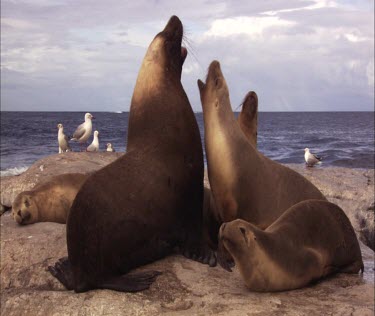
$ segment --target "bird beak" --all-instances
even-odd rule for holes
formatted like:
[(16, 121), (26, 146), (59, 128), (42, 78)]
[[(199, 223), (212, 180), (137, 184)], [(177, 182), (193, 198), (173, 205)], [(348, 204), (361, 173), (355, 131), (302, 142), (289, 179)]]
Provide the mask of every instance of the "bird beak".
[(93, 119), (95, 119), (95, 117), (93, 116), (90, 117)]

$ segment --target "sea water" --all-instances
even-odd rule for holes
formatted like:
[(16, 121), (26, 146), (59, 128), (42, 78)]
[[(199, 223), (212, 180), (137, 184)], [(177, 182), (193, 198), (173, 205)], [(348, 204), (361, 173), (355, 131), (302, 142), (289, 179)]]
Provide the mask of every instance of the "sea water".
[[(309, 147), (310, 151), (322, 157), (323, 161), (321, 167), (330, 166), (338, 166), (354, 168), (374, 168), (374, 112), (259, 112), (258, 117), (258, 149), (266, 156), (281, 163), (304, 163), (304, 148)], [(1, 112), (1, 176), (18, 174), (24, 171), (37, 160), (46, 156), (58, 153), (57, 132), (57, 123), (63, 123), (65, 135), (72, 135), (78, 125), (84, 121), (84, 112)], [(107, 142), (111, 142), (118, 153), (126, 150), (126, 144), (129, 113), (91, 112), (96, 118), (93, 122), (93, 130), (99, 130), (100, 151), (105, 151)], [(204, 136), (203, 113), (195, 113), (196, 117), (204, 147)], [(79, 151), (81, 147), (75, 142), (71, 141), (70, 145), (74, 151)], [(87, 145), (93, 140), (91, 135)]]

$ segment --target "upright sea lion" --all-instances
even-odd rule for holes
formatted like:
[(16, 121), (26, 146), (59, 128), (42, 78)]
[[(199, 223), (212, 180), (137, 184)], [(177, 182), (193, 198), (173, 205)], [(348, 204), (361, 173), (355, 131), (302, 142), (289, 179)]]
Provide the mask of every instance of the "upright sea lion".
[[(312, 183), (296, 172), (263, 156), (255, 147), (251, 145), (236, 121), (230, 104), (228, 87), (221, 71), (219, 62), (213, 61), (209, 67), (206, 84), (198, 79), (198, 83), (204, 116), (205, 144), (207, 159), (208, 176), (215, 204), (213, 217), (217, 221), (211, 225), (216, 227), (222, 223), (231, 221), (238, 218), (248, 221), (262, 229), (266, 228), (291, 206), (303, 200), (312, 199), (326, 199), (323, 195)], [(217, 241), (217, 233), (210, 237)]]
[(344, 212), (336, 205), (327, 201), (317, 200), (305, 200), (291, 207), (264, 231), (251, 223), (238, 219), (231, 222), (222, 224), (220, 231), (220, 241), (233, 258), (248, 288), (255, 291), (281, 291), (299, 288), (335, 272), (356, 273), (364, 269), (360, 248), (353, 228)]
[(164, 30), (155, 37), (148, 50), (141, 68), (132, 100), (129, 123), (129, 135), (127, 153), (109, 165), (93, 174), (85, 183), (73, 203), (67, 224), (67, 236), (68, 258), (60, 260), (50, 270), (67, 288), (82, 292), (97, 288), (103, 288), (121, 291), (138, 291), (148, 288), (158, 274), (156, 270), (148, 273), (127, 274), (131, 269), (153, 261), (171, 253), (175, 246), (181, 247), (191, 240), (186, 240), (193, 235), (192, 231), (195, 221), (200, 220), (203, 197), (203, 157), (198, 128), (191, 107), (180, 82), (181, 68), (186, 55), (186, 49), (181, 49), (183, 29), (179, 19), (173, 15)]
[(15, 199), (12, 205), (12, 213), (13, 217), (18, 224), (26, 225), (38, 222), (49, 222), (66, 223), (67, 217), (73, 201), (82, 185), (88, 177), (88, 175), (76, 173), (70, 174), (63, 174), (55, 176), (48, 181), (37, 185), (32, 190), (21, 192)]
[(242, 131), (245, 135), (250, 143), (256, 148), (257, 144), (258, 114), (258, 99), (257, 94), (253, 91), (249, 91), (245, 97), (242, 103), (242, 108), (240, 113), (238, 117), (238, 122)]
[[(177, 160), (182, 158), (184, 161), (173, 162), (174, 166), (170, 166), (168, 171), (171, 182), (180, 181), (189, 174), (189, 188), (182, 212), (185, 216), (185, 225), (190, 232), (185, 247), (184, 255), (193, 259), (212, 260), (210, 251), (202, 243), (202, 222), (203, 180), (204, 168), (202, 144), (198, 124), (190, 103), (181, 83), (182, 67), (187, 55), (186, 47), (181, 47), (181, 38), (178, 43), (164, 39), (162, 36), (157, 36), (149, 47), (138, 75), (132, 99), (129, 117), (127, 145), (128, 152), (136, 148), (143, 147), (150, 145), (157, 147), (166, 155), (178, 153)], [(182, 25), (175, 28), (165, 29), (163, 32), (166, 36), (182, 36)], [(170, 23), (175, 24), (181, 24), (177, 17), (172, 17)]]

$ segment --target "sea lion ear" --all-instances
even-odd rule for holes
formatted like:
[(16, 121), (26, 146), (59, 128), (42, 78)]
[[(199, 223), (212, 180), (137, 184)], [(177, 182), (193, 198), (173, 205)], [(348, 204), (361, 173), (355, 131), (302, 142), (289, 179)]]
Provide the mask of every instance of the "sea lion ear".
[(205, 85), (199, 78), (197, 82), (200, 93), (202, 93), (205, 87)]

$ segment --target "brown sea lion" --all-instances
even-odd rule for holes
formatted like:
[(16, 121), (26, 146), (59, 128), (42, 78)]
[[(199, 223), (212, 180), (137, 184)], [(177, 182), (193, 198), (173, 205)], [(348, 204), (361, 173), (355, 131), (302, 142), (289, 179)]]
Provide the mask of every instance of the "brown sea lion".
[(49, 181), (39, 184), (29, 191), (21, 192), (15, 199), (12, 205), (12, 213), (13, 217), (18, 224), (25, 225), (40, 222), (49, 222), (66, 223), (69, 211), (74, 199), (85, 180), (88, 178), (88, 175), (76, 173), (69, 174), (63, 174), (53, 177)]
[(172, 252), (175, 246), (180, 247), (188, 242), (194, 222), (200, 217), (203, 200), (203, 157), (198, 128), (190, 105), (180, 81), (182, 65), (186, 55), (186, 49), (181, 48), (183, 29), (179, 19), (173, 15), (164, 30), (157, 35), (150, 45), (143, 62), (134, 92), (130, 113), (127, 153), (111, 164), (93, 174), (82, 187), (73, 203), (67, 224), (67, 236), (68, 258), (62, 259), (49, 269), (67, 288), (82, 292), (97, 288), (103, 288), (121, 291), (139, 291), (148, 288), (160, 272), (155, 271), (127, 274), (134, 268), (156, 260)]
[[(323, 195), (312, 183), (296, 172), (262, 155), (255, 147), (251, 145), (241, 129), (234, 116), (230, 103), (228, 87), (221, 71), (219, 62), (213, 61), (209, 67), (206, 84), (198, 79), (198, 83), (204, 116), (205, 142), (209, 182), (215, 203), (214, 213), (211, 217), (217, 221), (211, 225), (216, 227), (224, 222), (228, 222), (238, 218), (248, 221), (262, 229), (266, 228), (291, 206), (303, 200), (312, 199), (326, 199)], [(217, 244), (217, 233), (211, 236)]]
[(280, 291), (300, 288), (314, 281), (336, 272), (357, 273), (364, 268), (359, 244), (352, 226), (344, 212), (336, 205), (327, 201), (317, 200), (307, 200), (298, 203), (291, 207), (271, 225), (263, 231), (253, 224), (240, 219), (227, 223), (222, 224), (220, 231), (220, 241), (233, 258), (248, 288), (254, 291)]
[(258, 99), (257, 94), (253, 91), (249, 91), (245, 97), (242, 103), (242, 108), (240, 113), (238, 117), (238, 122), (240, 127), (242, 131), (245, 135), (252, 146), (257, 147), (258, 113)]

